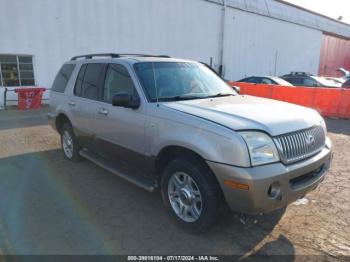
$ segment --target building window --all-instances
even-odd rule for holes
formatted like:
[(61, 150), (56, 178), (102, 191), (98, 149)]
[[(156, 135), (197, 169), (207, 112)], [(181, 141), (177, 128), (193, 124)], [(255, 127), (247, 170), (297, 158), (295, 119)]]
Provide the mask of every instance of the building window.
[(0, 54), (0, 86), (31, 86), (35, 85), (32, 56), (28, 55), (14, 55)]

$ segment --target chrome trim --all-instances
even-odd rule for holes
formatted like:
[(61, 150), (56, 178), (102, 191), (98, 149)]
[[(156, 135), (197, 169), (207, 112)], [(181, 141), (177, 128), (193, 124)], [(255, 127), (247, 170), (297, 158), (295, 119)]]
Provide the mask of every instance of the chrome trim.
[(322, 127), (323, 126), (315, 126), (310, 128), (291, 133), (281, 135), (273, 138), (275, 142), (280, 155), (281, 161), (286, 164), (288, 164), (305, 159), (319, 152), (325, 145), (325, 140), (326, 136)]

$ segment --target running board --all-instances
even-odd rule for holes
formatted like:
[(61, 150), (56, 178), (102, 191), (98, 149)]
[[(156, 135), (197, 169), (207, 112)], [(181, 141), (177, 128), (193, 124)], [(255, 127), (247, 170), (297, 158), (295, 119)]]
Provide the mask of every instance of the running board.
[(81, 156), (89, 160), (99, 166), (118, 176), (123, 179), (145, 190), (150, 192), (154, 192), (155, 191), (157, 187), (155, 183), (154, 183), (149, 179), (140, 175), (136, 174), (134, 175), (130, 175), (126, 173), (119, 170), (118, 170), (117, 166), (105, 159), (94, 153), (90, 152), (84, 149), (79, 152)]

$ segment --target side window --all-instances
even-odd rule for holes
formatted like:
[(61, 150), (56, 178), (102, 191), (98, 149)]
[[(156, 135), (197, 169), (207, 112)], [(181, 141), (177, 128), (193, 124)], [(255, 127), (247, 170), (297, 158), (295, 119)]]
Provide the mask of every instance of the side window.
[(105, 65), (103, 64), (94, 63), (92, 64), (88, 64), (86, 70), (85, 69), (84, 80), (82, 86), (82, 97), (94, 100), (99, 100), (99, 85), (103, 71)]
[(88, 64), (82, 65), (76, 81), (74, 92), (75, 95), (86, 98), (94, 100), (99, 100), (100, 97), (99, 86), (105, 65), (106, 64), (93, 63), (92, 64)]
[(303, 83), (302, 78), (296, 77), (284, 77), (286, 78), (282, 78), (296, 86), (300, 86), (304, 84)]
[(74, 90), (74, 94), (77, 96), (82, 96), (82, 86), (85, 72), (87, 65), (85, 64), (81, 66), (79, 73), (77, 77)]
[(255, 77), (250, 77), (240, 80), (241, 82), (252, 83), (258, 83), (258, 79)]
[(259, 77), (252, 77), (252, 79), (251, 83), (253, 83), (260, 84), (261, 82), (261, 78)]
[(57, 92), (64, 93), (66, 86), (73, 71), (75, 67), (75, 65), (73, 64), (64, 64), (61, 68), (57, 74), (52, 86), (51, 90)]
[(304, 86), (310, 86), (308, 87), (317, 86), (317, 82), (314, 80), (310, 78), (304, 78), (303, 83)]
[(106, 74), (104, 85), (103, 93), (104, 101), (109, 102), (111, 102), (114, 95), (118, 93), (127, 93), (131, 95), (132, 96), (134, 96), (136, 91), (135, 90), (133, 82), (127, 70), (124, 66), (116, 64), (109, 64)]
[(251, 78), (244, 78), (237, 81), (238, 82), (249, 82), (249, 79)]
[(275, 84), (271, 79), (267, 78), (262, 78), (261, 83), (262, 84), (271, 84), (269, 85), (274, 84)]

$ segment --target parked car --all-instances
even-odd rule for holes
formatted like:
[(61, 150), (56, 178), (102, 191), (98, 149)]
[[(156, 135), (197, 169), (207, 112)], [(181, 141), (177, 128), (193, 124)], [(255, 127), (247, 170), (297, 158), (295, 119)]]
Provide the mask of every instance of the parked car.
[(336, 82), (332, 80), (328, 80), (323, 77), (320, 77), (316, 76), (303, 72), (292, 72), (292, 73), (284, 75), (281, 78), (291, 83), (295, 86), (318, 87), (337, 88), (341, 87), (341, 84)]
[(191, 231), (203, 231), (216, 222), (220, 206), (225, 205), (238, 212), (251, 213), (268, 212), (285, 206), (315, 189), (324, 178), (331, 161), (331, 142), (328, 137), (324, 120), (315, 110), (279, 101), (238, 94), (213, 72), (201, 63), (189, 60), (143, 55), (96, 54), (75, 57), (64, 64), (57, 75), (51, 88), (49, 122), (60, 134), (63, 154), (68, 160), (77, 161), (83, 157), (124, 179), (150, 192), (160, 189), (166, 209), (178, 224)]
[(349, 79), (350, 77), (350, 72), (347, 70), (343, 68), (338, 68), (336, 71), (341, 73), (342, 75), (342, 77), (341, 78), (345, 80)]
[(342, 85), (342, 88), (350, 88), (350, 79), (346, 80)]
[(247, 77), (242, 79), (236, 82), (242, 82), (260, 84), (269, 84), (276, 85), (289, 86), (293, 86), (292, 84), (283, 79), (279, 77), (269, 76), (250, 76), (252, 77)]
[(235, 92), (240, 93), (240, 87), (233, 85), (230, 84), (231, 81), (228, 80), (223, 78), (218, 72), (214, 70), (211, 66), (204, 62), (199, 62), (208, 68), (210, 70), (224, 81), (232, 88), (233, 88)]
[(336, 84), (338, 84), (342, 85), (346, 80), (347, 79), (335, 77), (322, 77), (327, 80), (332, 81)]

